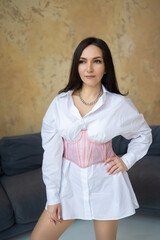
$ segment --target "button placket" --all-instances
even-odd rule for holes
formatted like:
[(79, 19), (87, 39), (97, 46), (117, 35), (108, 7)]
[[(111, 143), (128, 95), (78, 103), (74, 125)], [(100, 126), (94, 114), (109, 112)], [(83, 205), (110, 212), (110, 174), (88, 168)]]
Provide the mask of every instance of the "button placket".
[(82, 169), (81, 170), (81, 175), (82, 189), (83, 195), (84, 207), (84, 211), (86, 218), (90, 218), (92, 217), (91, 210), (90, 202), (89, 191), (88, 176), (88, 168), (84, 168)]

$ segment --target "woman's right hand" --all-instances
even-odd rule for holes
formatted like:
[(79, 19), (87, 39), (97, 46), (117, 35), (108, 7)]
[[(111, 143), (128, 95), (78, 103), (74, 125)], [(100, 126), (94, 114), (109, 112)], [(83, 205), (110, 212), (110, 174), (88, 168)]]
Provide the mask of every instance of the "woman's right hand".
[(61, 223), (62, 219), (61, 218), (61, 205), (60, 203), (58, 204), (52, 205), (48, 205), (47, 208), (48, 217), (51, 223), (52, 221), (54, 224)]

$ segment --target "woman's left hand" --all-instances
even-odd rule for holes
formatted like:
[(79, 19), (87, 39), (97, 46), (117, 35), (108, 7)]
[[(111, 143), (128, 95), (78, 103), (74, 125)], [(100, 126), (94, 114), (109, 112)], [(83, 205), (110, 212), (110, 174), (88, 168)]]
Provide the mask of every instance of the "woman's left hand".
[(121, 171), (127, 171), (128, 169), (122, 159), (120, 158), (116, 155), (115, 156), (107, 159), (104, 163), (105, 166), (107, 163), (110, 163), (106, 170), (108, 173), (109, 174), (115, 174)]

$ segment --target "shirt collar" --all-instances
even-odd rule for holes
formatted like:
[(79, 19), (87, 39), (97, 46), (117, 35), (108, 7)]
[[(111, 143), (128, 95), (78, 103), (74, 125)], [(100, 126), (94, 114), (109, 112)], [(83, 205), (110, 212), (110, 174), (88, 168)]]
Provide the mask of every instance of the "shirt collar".
[[(69, 98), (72, 94), (74, 90), (70, 90), (66, 92), (62, 92), (60, 95), (60, 97), (62, 97), (68, 95)], [(111, 94), (111, 92), (110, 92), (105, 88), (103, 84), (102, 83), (102, 87), (103, 93), (107, 93)]]
[[(102, 83), (102, 86), (103, 94), (95, 105), (90, 112), (85, 115), (84, 118), (88, 116), (90, 114), (95, 111), (103, 105), (107, 101), (107, 97), (110, 96), (107, 94), (113, 94), (107, 90)], [(60, 94), (60, 98), (62, 98), (66, 96), (67, 96), (69, 101), (71, 104), (72, 113), (78, 117), (82, 118), (78, 110), (73, 103), (73, 101), (72, 97), (71, 97), (74, 90), (70, 90), (66, 92), (63, 92)]]
[(103, 84), (102, 83), (102, 87), (103, 93), (113, 94), (111, 92), (107, 90)]

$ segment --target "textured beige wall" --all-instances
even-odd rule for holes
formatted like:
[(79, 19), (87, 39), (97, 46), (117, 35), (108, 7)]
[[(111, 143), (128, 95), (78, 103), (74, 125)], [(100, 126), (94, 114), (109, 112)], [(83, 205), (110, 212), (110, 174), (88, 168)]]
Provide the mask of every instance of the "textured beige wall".
[(115, 65), (120, 88), (123, 91), (130, 90), (129, 96), (135, 104), (139, 111), (143, 113), (146, 119), (149, 124), (160, 124), (160, 69), (159, 65), (160, 59), (160, 52), (159, 48), (160, 38), (160, 0), (154, 0), (67, 0), (0, 0), (0, 110), (0, 137), (7, 135), (15, 135), (40, 131), (43, 116), (53, 98), (62, 87), (64, 87), (67, 81), (73, 51), (77, 45), (84, 37), (93, 36), (99, 37), (103, 39), (107, 42), (111, 49)]

